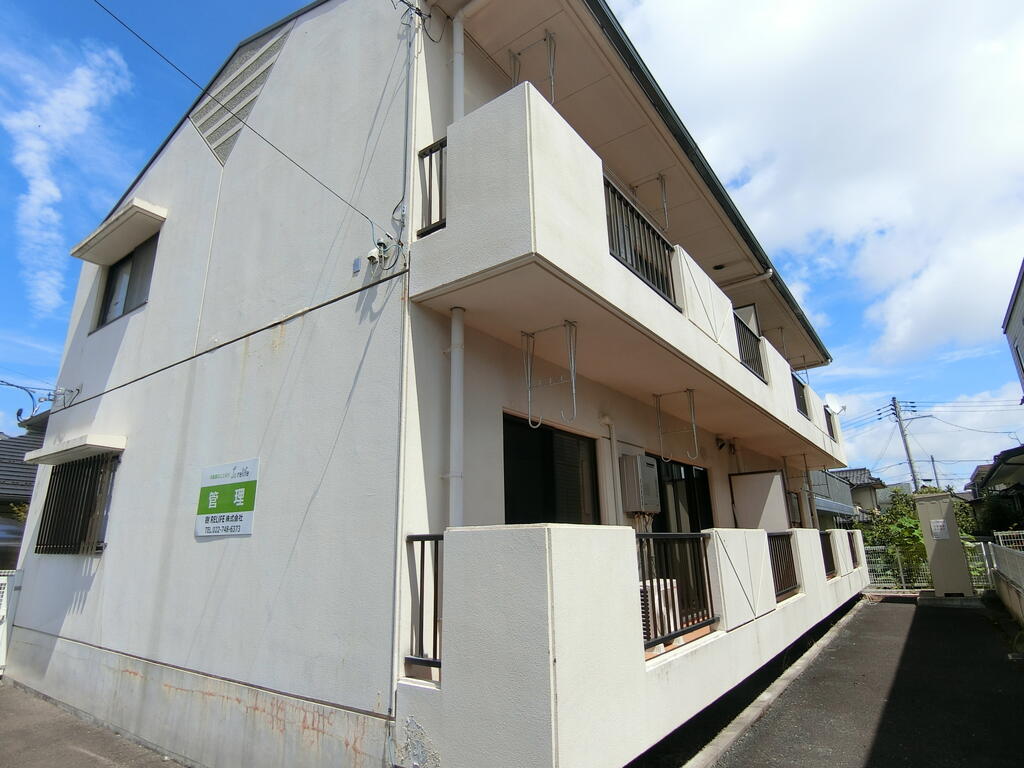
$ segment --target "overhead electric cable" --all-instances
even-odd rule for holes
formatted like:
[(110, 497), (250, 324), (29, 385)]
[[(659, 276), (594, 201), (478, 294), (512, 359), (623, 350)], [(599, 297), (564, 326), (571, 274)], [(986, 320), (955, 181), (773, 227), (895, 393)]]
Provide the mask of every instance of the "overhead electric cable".
[(101, 9), (195, 87), (199, 89), (203, 95), (208, 96), (229, 114), (236, 119), (267, 145), (337, 199), (368, 222), (372, 228), (379, 228), (390, 239), (399, 245), (404, 244), (385, 228), (376, 222), (354, 204), (338, 193), (322, 180), (281, 149), (195, 80), (106, 6), (99, 0), (91, 0)]

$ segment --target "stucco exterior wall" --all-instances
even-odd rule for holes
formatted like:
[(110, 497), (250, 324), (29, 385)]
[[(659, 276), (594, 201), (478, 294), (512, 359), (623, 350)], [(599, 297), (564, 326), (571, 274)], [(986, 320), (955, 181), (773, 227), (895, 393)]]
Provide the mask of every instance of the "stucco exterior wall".
[[(625, 764), (746, 677), (863, 588), (868, 578), (864, 567), (825, 581), (818, 531), (797, 530), (792, 533), (801, 593), (775, 605), (763, 531), (713, 531), (712, 595), (719, 614), (725, 604), (738, 609), (713, 633), (645, 662), (633, 531), (623, 527), (543, 525), (450, 529), (446, 535), (445, 657), (440, 687), (404, 680), (399, 683), (398, 720), (400, 766), (412, 766), (406, 754), (434, 754), (446, 768), (477, 766), (582, 766), (614, 768)], [(748, 569), (736, 572), (728, 564), (762, 543), (764, 555)]]
[[(166, 208), (147, 305), (93, 332), (104, 270), (84, 265), (58, 384), (82, 390), (70, 405), (53, 411), (46, 446), (89, 433), (125, 436), (127, 445), (115, 478), (104, 554), (95, 557), (33, 553), (51, 468), (41, 469), (21, 556), (24, 582), (8, 675), (136, 735), (167, 734), (167, 717), (182, 734), (151, 739), (198, 763), (228, 764), (228, 754), (210, 746), (222, 729), (197, 719), (202, 698), (226, 697), (223, 727), (256, 739), (282, 725), (250, 702), (254, 689), (311, 701), (336, 720), (332, 737), (352, 739), (363, 728), (360, 749), (380, 761), (393, 702), (399, 455), (406, 279), (375, 273), (365, 259), (372, 242), (370, 224), (245, 128), (223, 169), (190, 122), (186, 120), (129, 194)], [(297, 18), (248, 122), (370, 217), (391, 227), (391, 211), (402, 198), (412, 162), (406, 156), (408, 50), (399, 10), (374, 0), (328, 2)], [(194, 527), (201, 468), (254, 457), (260, 458), (254, 530), (250, 537), (197, 538)], [(280, 753), (304, 759), (289, 747), (255, 755), (246, 765), (280, 765)], [(124, 656), (148, 683), (138, 683), (131, 671), (111, 676)], [(196, 694), (161, 699), (170, 685)]]
[[(497, 525), (504, 524), (503, 413), (525, 416), (527, 407), (521, 350), (469, 329), (466, 336), (465, 455), (464, 483), (466, 524)], [(443, 477), (447, 471), (448, 425), (447, 417), (449, 318), (415, 304), (411, 306), (410, 376), (415, 378), (415, 403), (410, 403), (406, 447), (406, 482), (404, 523), (408, 534), (442, 530), (445, 525), (447, 491)], [(611, 456), (608, 428), (600, 422), (603, 415), (614, 419), (620, 454), (660, 452), (654, 405), (640, 402), (581, 377), (577, 386), (577, 419), (569, 425), (562, 421), (560, 410), (567, 408), (568, 389), (563, 385), (534, 393), (534, 413), (551, 426), (594, 438), (597, 442), (599, 492), (603, 522), (614, 523), (614, 497), (610, 467)], [(737, 447), (736, 453), (716, 446), (715, 436), (699, 428), (700, 459), (690, 462), (708, 469), (716, 525), (735, 528), (728, 474), (735, 472), (782, 468), (781, 457), (768, 457)], [(665, 436), (665, 448), (684, 460), (689, 432)], [(536, 374), (538, 378), (565, 376), (568, 371), (538, 360)], [(666, 416), (665, 431), (678, 431), (689, 425)]]

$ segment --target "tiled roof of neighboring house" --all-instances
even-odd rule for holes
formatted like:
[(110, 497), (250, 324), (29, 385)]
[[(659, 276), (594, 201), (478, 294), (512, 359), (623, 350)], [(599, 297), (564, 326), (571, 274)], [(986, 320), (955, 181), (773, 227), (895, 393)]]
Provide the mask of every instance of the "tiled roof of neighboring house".
[(855, 486), (872, 486), (878, 488), (884, 487), (884, 483), (879, 478), (872, 476), (867, 468), (854, 468), (850, 469), (831, 470), (831, 473), (849, 482)]
[(37, 466), (24, 463), (25, 453), (42, 448), (45, 433), (46, 413), (22, 423), (28, 430), (25, 434), (0, 440), (0, 501), (28, 502), (31, 498), (36, 476)]

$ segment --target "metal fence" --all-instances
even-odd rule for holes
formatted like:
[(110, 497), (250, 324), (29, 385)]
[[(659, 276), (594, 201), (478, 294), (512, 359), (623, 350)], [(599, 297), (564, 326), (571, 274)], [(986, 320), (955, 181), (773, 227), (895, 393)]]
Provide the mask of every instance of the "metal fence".
[(711, 624), (718, 619), (713, 614), (706, 548), (709, 534), (696, 534), (653, 533), (636, 535), (640, 582), (644, 645), (648, 649), (658, 645), (668, 643), (685, 634)]
[(761, 355), (760, 341), (758, 335), (753, 332), (739, 316), (734, 315), (734, 320), (741, 363), (763, 381), (765, 380), (764, 367)]
[(1024, 589), (1024, 551), (1011, 548), (1004, 545), (991, 545), (992, 560), (995, 568), (1002, 575)]
[(417, 231), (417, 237), (423, 237), (446, 226), (446, 182), (445, 178), (447, 147), (447, 136), (419, 151), (422, 200), (423, 204), (421, 228)]
[(830, 532), (822, 531), (820, 534), (820, 541), (824, 562), (824, 567), (826, 579), (831, 579), (837, 575), (835, 556), (832, 545)]
[[(865, 546), (865, 551), (870, 581), (869, 586), (873, 588), (886, 589), (929, 589), (934, 587), (932, 576), (927, 558), (901, 554), (895, 547), (875, 546)], [(966, 561), (973, 586), (977, 589), (985, 589), (991, 586), (990, 573), (992, 559), (987, 549), (993, 545), (982, 542), (974, 542), (962, 541)]]
[(441, 667), (441, 614), (443, 534), (407, 535), (410, 577), (414, 581), (412, 615), (412, 653), (406, 657), (406, 662), (432, 667)]
[(792, 547), (792, 536), (790, 532), (768, 533), (768, 545), (776, 598), (778, 602), (795, 593), (799, 587), (799, 581), (797, 576)]
[(806, 394), (806, 385), (793, 373), (792, 382), (797, 410), (804, 416), (810, 419)]
[(997, 544), (1007, 548), (1019, 551), (1024, 551), (1024, 531), (1005, 531), (1001, 532), (994, 532), (994, 536)]
[(631, 201), (606, 178), (605, 183), (605, 195), (610, 254), (626, 265), (666, 299), (674, 303), (675, 299), (671, 268), (672, 246), (647, 219)]

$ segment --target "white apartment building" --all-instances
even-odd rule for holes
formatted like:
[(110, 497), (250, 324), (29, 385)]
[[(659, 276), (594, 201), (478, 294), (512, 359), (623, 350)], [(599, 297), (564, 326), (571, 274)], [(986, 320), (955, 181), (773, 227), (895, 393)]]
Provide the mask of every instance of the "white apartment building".
[(28, 458), (41, 466), (19, 562), (20, 584), (6, 673), (17, 682), (197, 766), (621, 766), (661, 739), (858, 594), (867, 582), (859, 533), (819, 531), (807, 472), (845, 464), (838, 424), (800, 372), (829, 362), (828, 353), (603, 0), (445, 0), (434, 5), (370, 0), (326, 0), (312, 4), (241, 44), (97, 230), (71, 252), (82, 268), (46, 442)]

